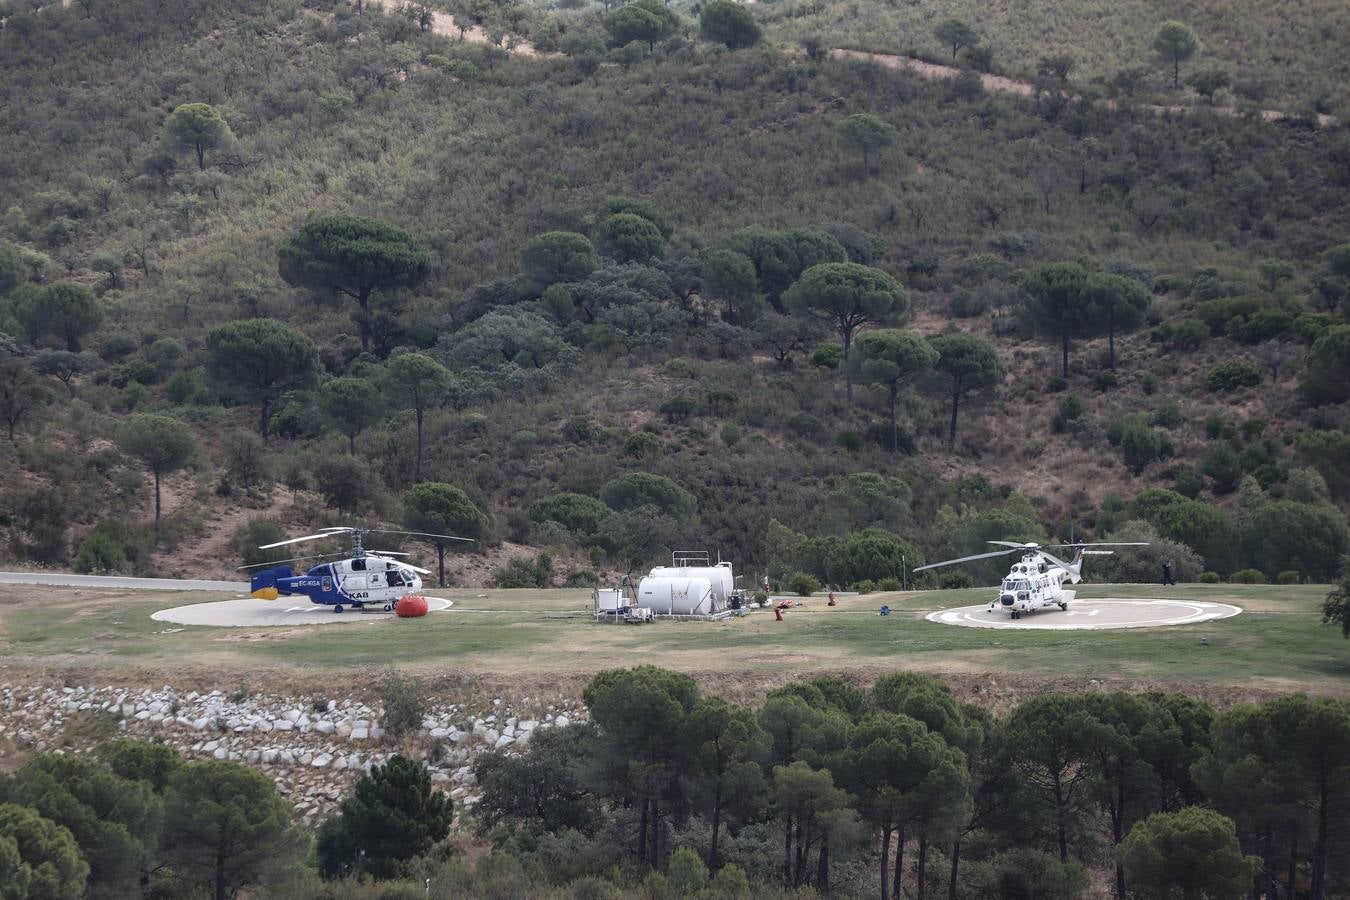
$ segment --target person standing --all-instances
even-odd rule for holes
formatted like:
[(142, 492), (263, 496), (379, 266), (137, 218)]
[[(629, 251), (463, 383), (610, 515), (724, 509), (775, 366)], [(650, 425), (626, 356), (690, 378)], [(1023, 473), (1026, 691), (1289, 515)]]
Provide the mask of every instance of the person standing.
[(1175, 585), (1176, 583), (1172, 573), (1172, 568), (1173, 564), (1171, 559), (1163, 560), (1162, 567), (1162, 583), (1164, 586), (1169, 585)]

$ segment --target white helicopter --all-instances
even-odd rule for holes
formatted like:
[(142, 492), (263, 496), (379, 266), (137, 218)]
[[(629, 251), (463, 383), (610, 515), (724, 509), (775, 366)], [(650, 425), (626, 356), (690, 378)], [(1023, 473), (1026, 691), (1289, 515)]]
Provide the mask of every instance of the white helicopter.
[(1062, 588), (1065, 581), (1077, 584), (1081, 579), (1081, 568), (1084, 555), (1109, 555), (1111, 550), (1086, 549), (1093, 547), (1147, 546), (1147, 542), (1101, 542), (1049, 545), (1055, 548), (1069, 548), (1074, 550), (1073, 560), (1066, 562), (1054, 556), (1037, 543), (1027, 542), (988, 541), (988, 543), (1009, 548), (930, 564), (912, 570), (917, 572), (977, 560), (1018, 553), (1023, 554), (1020, 562), (1014, 563), (1002, 583), (1000, 593), (990, 604), (990, 610), (1001, 608), (1010, 611), (1012, 619), (1018, 619), (1024, 614), (1049, 606), (1056, 606), (1065, 611), (1077, 592)]
[[(317, 533), (259, 546), (264, 549), (349, 535), (352, 541), (352, 548), (343, 559), (316, 565), (303, 575), (295, 575), (289, 566), (279, 564), (334, 555), (325, 554), (272, 561), (258, 565), (270, 567), (251, 575), (251, 594), (254, 598), (272, 601), (281, 596), (303, 594), (316, 604), (333, 606), (335, 613), (341, 613), (345, 605), (360, 611), (371, 605), (390, 613), (402, 597), (419, 593), (422, 586), (421, 576), (431, 571), (391, 557), (409, 555), (398, 551), (368, 551), (363, 546), (363, 536), (374, 533), (418, 537), (436, 540), (470, 541), (471, 539), (415, 532), (340, 526), (322, 529)], [(250, 569), (258, 566), (244, 566), (240, 569)]]

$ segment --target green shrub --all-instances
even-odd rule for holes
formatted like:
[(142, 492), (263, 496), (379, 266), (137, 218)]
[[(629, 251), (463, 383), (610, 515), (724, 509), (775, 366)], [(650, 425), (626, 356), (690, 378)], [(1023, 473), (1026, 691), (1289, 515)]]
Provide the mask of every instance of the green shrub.
[(82, 541), (72, 567), (75, 572), (81, 574), (98, 574), (119, 572), (125, 565), (126, 559), (122, 546), (109, 535), (96, 530)]
[(1278, 337), (1290, 329), (1294, 321), (1294, 314), (1286, 310), (1275, 308), (1265, 308), (1257, 311), (1236, 327), (1236, 337), (1244, 343), (1255, 344)]
[(1060, 398), (1057, 405), (1057, 410), (1051, 421), (1051, 428), (1053, 433), (1062, 433), (1068, 430), (1069, 424), (1081, 418), (1085, 410), (1084, 401), (1075, 393), (1071, 393)]
[(601, 431), (585, 417), (575, 417), (565, 423), (561, 430), (561, 436), (566, 440), (575, 444), (586, 444), (591, 443), (599, 439), (601, 435)]
[(1205, 383), (1206, 388), (1210, 393), (1228, 392), (1243, 387), (1253, 387), (1261, 383), (1262, 377), (1262, 369), (1258, 364), (1245, 360), (1226, 360), (1213, 367), (1206, 376)]
[(810, 573), (798, 571), (793, 573), (788, 580), (789, 589), (800, 596), (808, 596), (822, 588), (820, 580)]
[(1264, 574), (1259, 570), (1252, 568), (1246, 568), (1233, 573), (1230, 579), (1231, 583), (1242, 584), (1265, 584), (1267, 580)]
[(1152, 425), (1167, 428), (1174, 428), (1182, 423), (1183, 419), (1179, 406), (1175, 400), (1170, 399), (1165, 401), (1155, 410), (1151, 420)]
[(1277, 584), (1284, 585), (1292, 585), (1300, 583), (1300, 573), (1295, 570), (1286, 570), (1279, 572), (1276, 580)]
[(529, 507), (528, 518), (535, 523), (556, 522), (575, 535), (590, 536), (598, 531), (601, 523), (610, 513), (609, 507), (594, 497), (573, 493), (561, 493), (540, 498)]
[(1150, 396), (1156, 392), (1158, 385), (1158, 378), (1154, 373), (1148, 372), (1143, 377), (1141, 381), (1141, 389), (1145, 395)]
[(875, 582), (870, 579), (865, 579), (854, 585), (854, 589), (861, 594), (867, 594), (873, 592), (877, 589)]
[(742, 430), (739, 425), (733, 422), (726, 422), (720, 430), (720, 437), (722, 441), (726, 446), (731, 447), (739, 443), (743, 436)]
[(661, 449), (661, 441), (657, 436), (645, 431), (637, 431), (628, 436), (624, 444), (624, 454), (637, 459), (645, 459), (657, 456)]
[(425, 688), (417, 678), (402, 673), (391, 666), (383, 675), (377, 685), (377, 692), (383, 711), (381, 723), (388, 735), (396, 741), (404, 735), (417, 733), (427, 709), (427, 696)]
[(1222, 298), (1207, 300), (1198, 304), (1195, 310), (1196, 317), (1207, 326), (1212, 336), (1220, 336), (1238, 328), (1251, 316), (1261, 309), (1262, 301), (1259, 297), (1251, 296), (1230, 298)]
[(696, 398), (686, 395), (678, 395), (661, 404), (659, 411), (670, 423), (685, 422), (699, 411), (699, 404)]
[(846, 450), (856, 453), (862, 449), (864, 442), (864, 436), (858, 432), (852, 431), (843, 431), (836, 435), (836, 441), (837, 445)]
[(1194, 465), (1185, 464), (1178, 467), (1174, 476), (1174, 491), (1189, 499), (1193, 499), (1203, 490), (1204, 482), (1202, 474)]
[(901, 591), (903, 587), (903, 581), (899, 578), (890, 576), (881, 579), (878, 583), (878, 590), (885, 592)]
[(1128, 421), (1122, 431), (1120, 445), (1125, 464), (1137, 475), (1151, 463), (1163, 457), (1165, 447), (1163, 436), (1155, 430), (1135, 421)]
[(548, 588), (551, 584), (552, 558), (547, 554), (541, 554), (533, 560), (519, 557), (510, 560), (494, 572), (490, 581), (493, 587), (510, 589), (515, 588)]
[(698, 374), (698, 370), (696, 365), (693, 361), (678, 356), (667, 361), (664, 366), (665, 372), (673, 377), (692, 379), (696, 378)]
[(824, 426), (821, 420), (815, 416), (804, 412), (800, 412), (788, 418), (786, 425), (793, 432), (802, 437), (811, 437), (817, 435), (823, 430)]
[(831, 369), (837, 369), (843, 360), (843, 350), (840, 344), (828, 343), (820, 346), (813, 354), (811, 358), (811, 364), (818, 367), (822, 366)]
[(1201, 574), (1197, 579), (1197, 583), (1210, 584), (1216, 584), (1221, 582), (1221, 579), (1217, 572), (1207, 571)]
[(1064, 391), (1068, 388), (1068, 381), (1063, 377), (1059, 375), (1055, 375), (1048, 379), (1045, 388), (1046, 391), (1056, 393)]
[(1093, 388), (1096, 392), (1101, 393), (1114, 389), (1118, 384), (1118, 380), (1114, 372), (1107, 371), (1098, 373), (1094, 376), (1092, 384)]

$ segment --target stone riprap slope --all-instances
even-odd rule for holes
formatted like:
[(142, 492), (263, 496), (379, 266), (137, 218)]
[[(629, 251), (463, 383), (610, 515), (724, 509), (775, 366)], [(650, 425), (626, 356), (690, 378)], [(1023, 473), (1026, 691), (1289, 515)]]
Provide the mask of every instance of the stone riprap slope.
[(430, 770), (432, 781), (454, 799), (457, 817), (479, 801), (471, 763), (479, 753), (525, 746), (538, 729), (564, 726), (585, 717), (585, 710), (576, 703), (559, 702), (542, 706), (532, 719), (516, 712), (510, 702), (494, 698), (486, 709), (472, 710), (456, 703), (430, 703), (419, 732), (394, 747), (381, 724), (382, 709), (353, 699), (324, 701), (284, 695), (229, 695), (224, 692), (178, 691), (167, 685), (157, 690), (104, 687), (54, 686), (0, 685), (0, 741), (7, 742), (6, 752), (86, 751), (99, 740), (119, 736), (164, 742), (188, 759), (228, 759), (245, 763), (267, 774), (292, 804), (296, 820), (312, 826), (332, 812), (355, 779), (397, 752), (420, 756)]

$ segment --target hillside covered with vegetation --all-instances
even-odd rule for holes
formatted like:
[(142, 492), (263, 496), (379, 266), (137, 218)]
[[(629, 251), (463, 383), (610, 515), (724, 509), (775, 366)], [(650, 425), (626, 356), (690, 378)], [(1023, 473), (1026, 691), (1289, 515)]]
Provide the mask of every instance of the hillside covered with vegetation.
[[(1121, 94), (1107, 105), (1064, 75), (1026, 96), (986, 92), (977, 76), (932, 80), (873, 62), (837, 59), (775, 27), (782, 9), (667, 6), (455, 9), (455, 23), (483, 26), (502, 46), (437, 34), (420, 8), (200, 1), (161, 7), (149, 2), (3, 6), (0, 267), (0, 526), (9, 563), (146, 572), (222, 570), (285, 529), (375, 519), (530, 547), (494, 574), (501, 585), (578, 583), (661, 559), (672, 546), (705, 546), (782, 582), (799, 573), (839, 586), (889, 582), (918, 562), (978, 551), (989, 538), (1152, 540), (1149, 551), (1112, 562), (1100, 577), (1149, 579), (1169, 556), (1182, 577), (1332, 581), (1350, 544), (1347, 422), (1350, 140), (1340, 127), (1189, 109), (1160, 114)], [(1313, 70), (1282, 68), (1272, 102), (1323, 89)], [(999, 59), (1010, 74), (1035, 69), (1042, 48), (1010, 43)], [(533, 41), (537, 54), (509, 53), (510, 32)], [(1140, 63), (1171, 73), (1157, 50)]]

